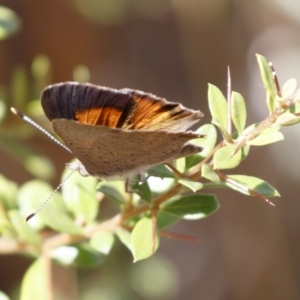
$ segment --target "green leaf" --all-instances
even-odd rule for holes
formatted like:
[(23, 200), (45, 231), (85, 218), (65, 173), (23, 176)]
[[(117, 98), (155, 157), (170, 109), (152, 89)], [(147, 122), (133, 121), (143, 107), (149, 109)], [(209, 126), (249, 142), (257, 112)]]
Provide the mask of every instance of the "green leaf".
[(155, 236), (155, 241), (153, 241), (153, 222), (151, 218), (145, 217), (138, 221), (133, 230), (131, 236), (131, 243), (132, 251), (134, 259), (134, 262), (145, 259), (153, 255), (157, 249), (159, 244), (159, 238), (156, 231)]
[(178, 217), (174, 215), (163, 211), (159, 211), (157, 218), (157, 227), (160, 229), (165, 228), (178, 222), (181, 220), (181, 217)]
[(73, 71), (73, 77), (74, 81), (81, 82), (89, 82), (91, 80), (90, 77), (90, 72), (87, 66), (82, 64), (80, 64), (75, 67)]
[(279, 116), (276, 120), (275, 124), (277, 124), (281, 126), (288, 126), (296, 124), (300, 122), (300, 117), (294, 115), (294, 114), (286, 112), (286, 113), (283, 114)]
[(126, 230), (122, 228), (118, 228), (116, 232), (116, 234), (120, 241), (131, 251), (132, 251), (131, 242), (131, 233)]
[(3, 6), (0, 6), (0, 40), (4, 40), (5, 39), (11, 35), (16, 33), (20, 28), (21, 26), (21, 22), (18, 16), (15, 12), (8, 8)]
[[(92, 176), (86, 177), (82, 177), (79, 172), (75, 172), (66, 180), (62, 186), (62, 194), (63, 200), (68, 210), (72, 213), (75, 218), (83, 218), (85, 222), (90, 223), (95, 220), (98, 213), (99, 206), (99, 202), (96, 197), (96, 192), (97, 178)], [(67, 169), (63, 172), (62, 179), (63, 180), (70, 174), (70, 170)]]
[[(31, 180), (20, 186), (16, 199), (22, 215), (24, 219), (29, 215), (37, 210), (53, 192), (53, 188), (48, 184), (40, 180)], [(44, 222), (41, 214), (40, 212), (34, 216), (28, 223), (30, 226), (36, 230), (40, 230), (47, 225)], [(60, 207), (62, 204), (62, 210), (64, 206), (59, 195), (59, 194), (53, 196), (53, 198), (49, 200), (49, 205), (53, 201)], [(48, 203), (41, 211), (48, 209)]]
[(220, 207), (214, 195), (209, 195), (197, 194), (195, 195), (191, 195), (183, 197), (179, 200), (173, 202), (169, 204), (163, 205), (161, 208), (162, 211), (170, 213), (175, 215), (175, 216), (190, 220), (201, 219), (207, 216), (216, 211)]
[(125, 200), (120, 192), (112, 186), (108, 184), (102, 182), (98, 185), (97, 190), (97, 191), (102, 193), (108, 198), (114, 202), (119, 205), (123, 205), (125, 202)]
[[(299, 100), (300, 102), (300, 88), (296, 90), (294, 96), (293, 94), (293, 99), (296, 104), (297, 102), (299, 106), (300, 105)], [(5, 94), (4, 92), (4, 97), (3, 97), (5, 100)], [(0, 90), (1, 92), (1, 88)]]
[(266, 129), (262, 131), (259, 135), (252, 140), (251, 141), (247, 141), (247, 145), (249, 145), (260, 146), (277, 142), (283, 140), (284, 138), (283, 134), (280, 132), (279, 132), (277, 128), (266, 128)]
[(51, 63), (49, 58), (45, 55), (38, 55), (36, 56), (35, 56), (32, 62), (31, 68), (31, 72), (35, 80), (42, 78), (44, 79), (45, 77), (49, 76), (49, 74), (51, 67)]
[(231, 107), (232, 120), (239, 134), (241, 134), (245, 127), (246, 121), (246, 108), (244, 99), (241, 94), (240, 94), (236, 92), (232, 92)]
[[(300, 113), (300, 99), (298, 100), (299, 101), (295, 103), (288, 107), (289, 108), (285, 111), (293, 114), (297, 114)], [(299, 89), (299, 93), (300, 94), (300, 91)], [(300, 97), (300, 95), (299, 94), (299, 97)]]
[(0, 300), (10, 300), (10, 299), (4, 292), (0, 291)]
[(45, 258), (41, 258), (35, 261), (34, 261), (26, 272), (21, 285), (20, 300), (44, 299), (45, 299), (45, 294), (48, 289), (49, 279), (50, 272), (47, 267), (47, 262)]
[(173, 172), (166, 166), (162, 164), (158, 165), (156, 165), (149, 168), (147, 171), (148, 174), (151, 175), (164, 178), (175, 178), (175, 176)]
[(209, 106), (210, 112), (212, 116), (212, 123), (216, 125), (221, 131), (224, 137), (228, 136), (227, 135), (227, 122), (228, 124), (227, 117), (228, 119), (227, 112), (227, 102), (223, 94), (222, 93), (216, 86), (209, 84), (208, 95)]
[(27, 223), (24, 223), (24, 218), (23, 218), (18, 210), (10, 210), (8, 213), (11, 221), (15, 229), (19, 236), (20, 237), (25, 241), (32, 245), (38, 249), (41, 247), (41, 240), (37, 232), (32, 229)]
[[(31, 66), (31, 73), (33, 78), (34, 88), (34, 96), (35, 98), (39, 98), (41, 90), (52, 82), (51, 66), (51, 62), (49, 58), (45, 55), (41, 54), (40, 55), (36, 55), (33, 60)], [(36, 113), (33, 115), (36, 115), (37, 111), (36, 107), (32, 107), (32, 101), (28, 107), (32, 113)], [(40, 101), (37, 102), (40, 104)], [(41, 109), (41, 104), (40, 107)]]
[(198, 134), (202, 134), (206, 136), (205, 137), (200, 139), (196, 139), (192, 141), (192, 143), (197, 145), (203, 147), (203, 150), (198, 154), (188, 156), (186, 159), (185, 166), (186, 164), (186, 170), (187, 170), (199, 163), (209, 155), (212, 151), (215, 146), (217, 139), (217, 132), (215, 126), (212, 124), (206, 124), (202, 126), (196, 131)]
[(62, 264), (67, 265), (71, 265), (79, 267), (89, 268), (98, 266), (102, 264), (106, 256), (102, 253), (92, 248), (88, 242), (84, 242), (75, 246), (63, 246), (56, 248), (51, 251), (51, 257)]
[(174, 184), (175, 180), (172, 178), (163, 178), (155, 177), (151, 177), (147, 180), (150, 190), (153, 192), (151, 193), (155, 193), (159, 194), (164, 192), (170, 188)]
[(100, 265), (103, 263), (106, 256), (102, 253), (99, 252), (95, 250), (90, 246), (88, 242), (84, 243), (82, 243), (78, 245), (76, 245), (76, 247), (78, 251), (76, 258), (74, 260), (73, 265), (77, 266), (78, 267), (86, 268), (95, 267)]
[(222, 182), (218, 175), (214, 172), (213, 168), (212, 168), (207, 164), (203, 164), (201, 169), (201, 173), (202, 177), (203, 177), (215, 183), (220, 184)]
[[(276, 197), (280, 196), (280, 195), (276, 189), (268, 183), (263, 180), (262, 179), (250, 176), (242, 175), (228, 175), (227, 177), (234, 180), (252, 190), (253, 190), (263, 196), (268, 197)], [(233, 185), (229, 182), (224, 183), (231, 188), (240, 192), (247, 195), (250, 195), (248, 191), (242, 190)]]
[[(255, 130), (255, 128), (261, 123), (255, 123), (253, 124), (252, 124), (243, 130), (242, 135), (242, 136), (246, 137), (251, 132), (254, 130)], [(235, 134), (236, 133), (232, 134), (235, 135)]]
[(109, 254), (114, 243), (114, 237), (112, 233), (108, 232), (98, 232), (94, 234), (90, 240), (90, 244), (92, 248), (106, 255)]
[(16, 238), (17, 234), (11, 222), (8, 217), (8, 214), (6, 210), (0, 200), (0, 233), (1, 237)]
[(24, 166), (27, 170), (29, 172), (37, 177), (45, 180), (49, 179), (53, 177), (55, 172), (53, 163), (52, 163), (50, 159), (46, 158), (46, 157), (33, 154), (29, 154), (31, 155), (27, 155), (25, 160), (23, 161), (24, 165)]
[(274, 98), (267, 90), (266, 95), (266, 101), (269, 112), (270, 113), (271, 113), (275, 110), (276, 106), (275, 102), (276, 98), (274, 100)]
[[(59, 210), (53, 207), (49, 207), (53, 205), (48, 205), (49, 208), (38, 213), (42, 216), (43, 220), (46, 224), (46, 225), (59, 232), (64, 232), (73, 235), (81, 235), (82, 233), (82, 229), (78, 227), (75, 223), (66, 213)], [(29, 222), (31, 221), (30, 219)]]
[(283, 99), (287, 99), (291, 97), (296, 91), (297, 87), (297, 80), (294, 78), (292, 78), (288, 80), (283, 84), (281, 91), (282, 97)]
[(38, 154), (28, 147), (16, 142), (16, 141), (9, 138), (2, 137), (2, 142), (1, 146), (3, 146), (7, 152), (8, 152), (18, 161), (26, 168), (26, 170), (36, 177), (47, 180), (53, 177), (54, 173), (54, 166), (50, 159), (44, 156)]
[(73, 246), (61, 246), (56, 248), (51, 251), (51, 258), (55, 260), (64, 265), (70, 265), (74, 264), (75, 261), (79, 254), (79, 251), (77, 247)]
[[(130, 285), (135, 292), (139, 296), (134, 298), (134, 296), (125, 298), (128, 299), (142, 299), (153, 300), (174, 299), (178, 298), (180, 286), (180, 276), (179, 271), (171, 259), (168, 259), (166, 255), (164, 256), (157, 255), (147, 260), (135, 265), (131, 270), (129, 274), (129, 279)], [(188, 297), (179, 297), (182, 299), (191, 299)], [(113, 299), (111, 296), (111, 298), (107, 297), (106, 299)], [(116, 296), (114, 299), (117, 300)]]
[(185, 186), (190, 189), (194, 192), (195, 192), (203, 188), (203, 184), (200, 182), (191, 181), (187, 180), (178, 180), (178, 184), (179, 183)]
[[(49, 201), (45, 207), (36, 215), (27, 222), (32, 227), (41, 229), (45, 224), (50, 227), (60, 232), (65, 232), (71, 234), (77, 235), (82, 233), (81, 228), (77, 227), (74, 222), (67, 213), (64, 205), (61, 198), (61, 196), (57, 191)], [(49, 197), (53, 192), (53, 188), (49, 185), (39, 180), (32, 180), (22, 185), (19, 191), (17, 198), (23, 216), (26, 217), (41, 206)]]
[(6, 116), (7, 112), (7, 105), (3, 100), (1, 97), (1, 85), (0, 87), (0, 122), (1, 124)]
[(275, 107), (275, 103), (276, 95), (277, 94), (273, 76), (272, 71), (265, 57), (261, 56), (263, 55), (256, 54), (256, 56), (258, 63), (263, 83), (267, 91), (268, 95), (267, 94), (268, 100), (268, 104), (269, 112), (273, 112)]
[(0, 201), (2, 204), (6, 209), (10, 209), (17, 208), (16, 198), (18, 190), (18, 187), (16, 183), (12, 181), (9, 180), (2, 175), (0, 173)]
[(149, 203), (153, 202), (152, 201), (152, 194), (147, 181), (146, 181), (141, 184), (139, 184), (139, 183), (133, 186), (133, 188), (139, 190), (140, 192), (139, 194), (143, 200)]
[(185, 158), (186, 162), (186, 170), (188, 170), (198, 164), (204, 159), (201, 155), (195, 154), (193, 155), (188, 156)]
[[(36, 99), (31, 101), (27, 104), (26, 109), (29, 115), (32, 116), (39, 117), (44, 114), (43, 107), (42, 109), (41, 103), (39, 99), (37, 101)], [(38, 90), (40, 91), (46, 86), (44, 85), (42, 89)]]
[(244, 147), (240, 150), (234, 155), (233, 155), (235, 148), (236, 150), (236, 145), (227, 145), (217, 150), (214, 155), (213, 159), (214, 169), (230, 169), (234, 168), (239, 165), (242, 160), (247, 156), (249, 151), (249, 147)]
[(11, 86), (12, 102), (12, 106), (13, 106), (19, 109), (25, 108), (25, 105), (28, 100), (29, 96), (28, 95), (28, 87), (29, 87), (27, 71), (26, 67), (23, 65), (18, 65), (14, 68), (13, 73), (11, 79)]
[(185, 157), (181, 157), (183, 158), (180, 158), (175, 161), (176, 163), (175, 165), (177, 170), (181, 173), (185, 173), (184, 172), (186, 168), (185, 163)]

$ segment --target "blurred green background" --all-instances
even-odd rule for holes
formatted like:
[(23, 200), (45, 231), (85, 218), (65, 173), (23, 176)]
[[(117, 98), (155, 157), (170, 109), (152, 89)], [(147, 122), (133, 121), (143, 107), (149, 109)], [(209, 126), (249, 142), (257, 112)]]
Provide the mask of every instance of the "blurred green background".
[[(38, 94), (45, 84), (60, 82), (82, 77), (96, 84), (117, 88), (128, 87), (146, 91), (203, 111), (206, 116), (202, 123), (210, 122), (207, 104), (207, 83), (214, 83), (226, 92), (226, 67), (230, 65), (234, 89), (245, 96), (248, 112), (249, 124), (264, 119), (267, 114), (264, 92), (254, 54), (259, 52), (273, 62), (281, 83), (291, 77), (300, 78), (300, 2), (296, 0), (285, 1), (271, 0), (238, 1), (212, 0), (73, 0), (32, 1), (4, 0), (0, 3), (15, 12), (19, 21), (9, 28), (12, 35), (0, 41), (0, 71), (1, 99), (7, 91), (9, 102), (17, 103), (17, 98), (25, 98), (25, 103), (38, 98)], [(222, 208), (209, 218), (196, 222), (182, 222), (173, 227), (171, 231), (197, 237), (201, 243), (195, 243), (173, 239), (163, 239), (158, 254), (148, 260), (132, 264), (132, 257), (124, 247), (116, 247), (102, 266), (91, 270), (79, 270), (57, 267), (55, 279), (65, 291), (66, 299), (76, 299), (75, 293), (79, 291), (78, 299), (207, 299), (211, 300), (290, 299), (300, 299), (300, 260), (298, 255), (300, 248), (300, 198), (300, 164), (299, 160), (300, 142), (299, 127), (284, 129), (285, 141), (262, 148), (253, 148), (249, 158), (239, 167), (238, 172), (263, 178), (277, 188), (282, 197), (275, 200), (276, 208), (272, 207), (254, 198), (250, 198), (230, 191), (216, 191)], [(56, 167), (56, 174), (50, 181), (55, 187), (59, 182), (64, 165), (71, 157), (56, 145), (37, 134), (26, 134), (26, 125), (10, 115), (1, 129), (2, 133), (15, 126), (22, 135), (22, 142), (52, 160)], [(30, 262), (27, 258), (11, 256), (0, 256), (0, 290), (10, 294), (14, 294)], [(22, 183), (34, 177), (1, 146), (0, 172), (11, 180)], [(15, 73), (26, 77), (31, 88), (26, 94), (16, 95), (8, 91), (14, 84)], [(42, 82), (33, 79), (37, 56), (47, 74)], [(51, 128), (45, 118), (39, 116), (40, 122)]]

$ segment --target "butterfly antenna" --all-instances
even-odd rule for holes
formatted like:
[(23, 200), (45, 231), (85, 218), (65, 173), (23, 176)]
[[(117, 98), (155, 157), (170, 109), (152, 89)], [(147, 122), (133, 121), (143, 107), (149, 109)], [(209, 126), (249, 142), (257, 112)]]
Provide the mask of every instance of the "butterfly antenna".
[(16, 115), (23, 119), (25, 121), (36, 128), (40, 131), (57, 144), (63, 148), (67, 151), (72, 154), (72, 151), (65, 145), (48, 132), (43, 128), (27, 116), (22, 113), (13, 107), (11, 107), (11, 111)]
[(62, 180), (62, 181), (48, 197), (40, 206), (39, 208), (35, 210), (36, 211), (26, 217), (24, 222), (27, 222), (33, 217), (40, 212), (49, 201), (61, 187), (70, 177), (76, 170), (73, 170), (67, 177)]

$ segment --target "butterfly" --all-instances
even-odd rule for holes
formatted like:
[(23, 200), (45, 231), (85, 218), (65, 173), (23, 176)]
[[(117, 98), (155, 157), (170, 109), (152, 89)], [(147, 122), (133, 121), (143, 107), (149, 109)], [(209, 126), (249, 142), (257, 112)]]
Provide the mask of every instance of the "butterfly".
[(203, 116), (202, 111), (189, 109), (179, 103), (171, 102), (149, 93), (131, 89), (115, 89), (86, 83), (64, 82), (47, 86), (41, 93), (41, 103), (45, 114), (52, 123), (54, 130), (78, 160), (68, 165), (70, 169), (79, 171), (82, 176), (96, 176), (102, 179), (129, 178), (146, 170), (151, 166), (164, 163), (202, 151), (201, 147), (189, 142), (204, 136), (187, 130), (193, 125), (200, 121)]

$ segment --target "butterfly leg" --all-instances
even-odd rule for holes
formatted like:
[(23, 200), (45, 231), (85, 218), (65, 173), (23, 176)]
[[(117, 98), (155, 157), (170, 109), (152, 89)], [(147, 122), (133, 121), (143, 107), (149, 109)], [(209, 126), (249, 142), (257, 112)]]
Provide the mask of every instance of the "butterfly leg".
[(133, 178), (129, 179), (126, 179), (125, 184), (125, 191), (128, 193), (135, 193), (140, 196), (141, 199), (145, 199), (149, 198), (149, 194), (147, 198), (147, 194), (149, 193), (149, 189), (148, 185), (143, 185), (145, 184), (147, 179), (150, 176), (146, 176), (143, 174), (137, 174), (137, 176)]
[(126, 178), (125, 181), (125, 192), (131, 194), (131, 193), (135, 193), (139, 195), (141, 197), (142, 197), (141, 192), (139, 189), (135, 188), (134, 187), (134, 186), (139, 185), (139, 179), (137, 182), (136, 178), (132, 177), (133, 178)]

